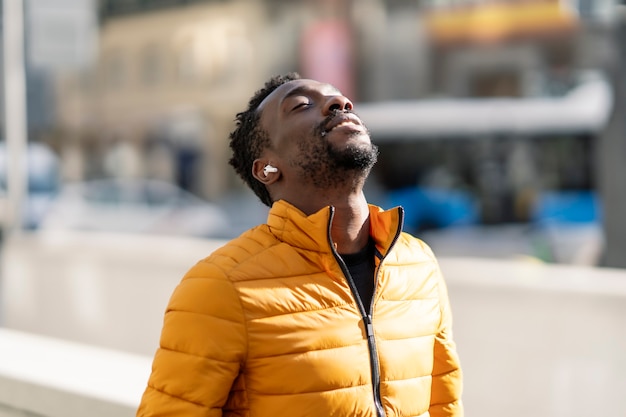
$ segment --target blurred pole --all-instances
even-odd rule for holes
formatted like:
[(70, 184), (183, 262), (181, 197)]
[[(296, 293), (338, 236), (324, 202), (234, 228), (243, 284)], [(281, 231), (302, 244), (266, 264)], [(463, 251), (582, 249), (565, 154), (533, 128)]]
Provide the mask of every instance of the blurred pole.
[(5, 136), (7, 151), (6, 177), (7, 181), (7, 218), (3, 232), (5, 237), (9, 234), (20, 233), (22, 225), (22, 208), (27, 188), (26, 169), (26, 152), (27, 140), (25, 68), (24, 57), (24, 15), (23, 0), (3, 0), (4, 77), (5, 107)]
[(613, 30), (611, 43), (614, 53), (614, 58), (609, 65), (608, 72), (610, 76), (614, 94), (614, 107), (607, 128), (600, 138), (597, 158), (598, 166), (598, 182), (603, 208), (603, 219), (605, 240), (606, 246), (601, 266), (626, 268), (626, 80), (624, 75), (626, 71), (626, 15), (622, 6), (618, 6), (617, 17)]

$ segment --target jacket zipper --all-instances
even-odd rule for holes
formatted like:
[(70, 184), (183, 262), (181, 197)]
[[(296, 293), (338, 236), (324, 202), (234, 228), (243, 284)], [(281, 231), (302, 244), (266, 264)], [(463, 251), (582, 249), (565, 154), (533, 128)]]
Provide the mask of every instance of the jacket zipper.
[[(331, 226), (335, 211), (334, 207), (330, 207), (330, 215), (327, 230), (327, 236), (332, 253), (345, 276), (357, 305), (363, 321), (369, 348), (374, 402), (378, 417), (385, 417), (385, 414), (380, 393), (380, 368), (372, 320), (374, 301), (376, 295), (378, 276), (384, 257), (377, 249), (376, 256), (381, 258), (378, 267), (376, 268), (374, 281), (375, 285), (369, 314), (367, 313), (351, 276), (345, 263), (334, 247), (331, 235)], [(402, 230), (403, 218), (403, 210), (399, 207), (399, 223), (394, 238), (389, 247), (388, 253), (395, 244)]]

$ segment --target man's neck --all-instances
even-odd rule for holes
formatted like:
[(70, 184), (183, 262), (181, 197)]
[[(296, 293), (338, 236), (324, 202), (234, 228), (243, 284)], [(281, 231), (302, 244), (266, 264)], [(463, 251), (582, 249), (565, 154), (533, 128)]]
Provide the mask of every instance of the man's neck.
[(364, 198), (363, 203), (356, 206), (352, 206), (342, 207), (335, 204), (335, 214), (331, 228), (331, 236), (338, 253), (345, 254), (356, 253), (365, 247), (369, 238), (369, 210)]
[(307, 215), (315, 213), (325, 207), (332, 206), (336, 209), (331, 228), (331, 237), (339, 253), (347, 254), (357, 252), (367, 244), (369, 237), (369, 208), (361, 186), (353, 187), (348, 186), (331, 190), (312, 189), (302, 185), (296, 192), (277, 197), (288, 201)]
[(363, 193), (360, 191), (356, 193), (339, 194), (335, 196), (326, 196), (319, 201), (323, 204), (317, 208), (317, 210), (327, 206), (334, 206), (335, 212), (331, 228), (331, 237), (337, 251), (343, 254), (355, 253), (362, 249), (367, 243), (369, 236), (369, 210), (367, 202)]

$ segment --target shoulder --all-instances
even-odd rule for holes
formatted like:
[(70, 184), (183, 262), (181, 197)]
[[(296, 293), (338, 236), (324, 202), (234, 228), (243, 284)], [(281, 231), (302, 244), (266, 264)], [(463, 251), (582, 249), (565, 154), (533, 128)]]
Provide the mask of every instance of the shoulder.
[(428, 244), (422, 240), (406, 232), (402, 232), (399, 237), (393, 249), (394, 256), (398, 261), (430, 262), (436, 263), (437, 261), (434, 253)]
[(219, 316), (239, 303), (231, 303), (239, 298), (236, 282), (242, 280), (242, 274), (250, 279), (255, 276), (254, 265), (258, 265), (259, 255), (276, 245), (276, 238), (275, 240), (262, 224), (223, 245), (205, 258), (200, 260), (187, 271), (173, 293), (170, 303), (169, 310), (180, 310), (193, 311), (197, 313)]
[(210, 255), (196, 263), (185, 275), (184, 279), (188, 279), (208, 277), (226, 279), (232, 276), (235, 272), (251, 262), (256, 263), (263, 254), (275, 247), (280, 243), (271, 233), (266, 225), (260, 225), (245, 232), (238, 237), (231, 240), (211, 253)]

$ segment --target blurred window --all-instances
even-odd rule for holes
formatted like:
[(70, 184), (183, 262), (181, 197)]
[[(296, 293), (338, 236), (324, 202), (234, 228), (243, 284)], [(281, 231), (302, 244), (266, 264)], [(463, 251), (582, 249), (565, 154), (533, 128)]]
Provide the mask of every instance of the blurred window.
[(155, 45), (151, 45), (145, 48), (141, 56), (141, 63), (140, 61), (142, 83), (147, 86), (153, 86), (163, 80), (163, 69), (161, 57), (158, 49)]
[(475, 97), (519, 97), (522, 95), (521, 86), (521, 76), (520, 72), (514, 69), (507, 70), (503, 69), (501, 70), (485, 71), (474, 73), (470, 81), (470, 96)]
[(249, 39), (246, 33), (245, 26), (240, 22), (233, 22), (233, 25), (227, 33), (227, 46), (229, 54), (226, 71), (232, 79), (237, 79), (245, 73), (252, 64), (253, 48)]
[(193, 49), (190, 45), (186, 45), (178, 51), (177, 62), (177, 77), (179, 81), (186, 82), (194, 81), (197, 76), (197, 65), (194, 56)]
[(111, 88), (119, 88), (125, 86), (127, 79), (127, 70), (126, 65), (127, 65), (123, 56), (120, 51), (112, 51), (107, 55), (105, 56), (104, 71), (105, 85)]

